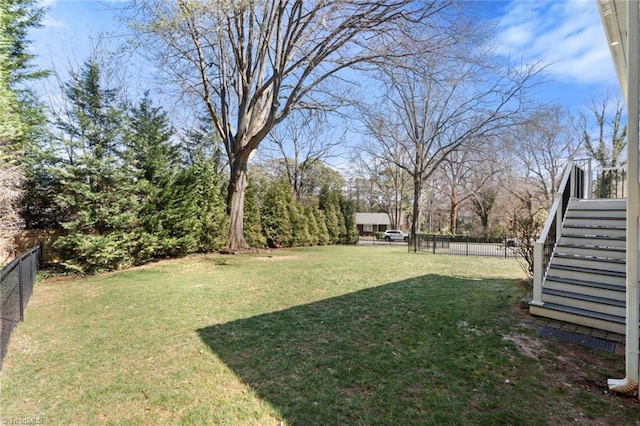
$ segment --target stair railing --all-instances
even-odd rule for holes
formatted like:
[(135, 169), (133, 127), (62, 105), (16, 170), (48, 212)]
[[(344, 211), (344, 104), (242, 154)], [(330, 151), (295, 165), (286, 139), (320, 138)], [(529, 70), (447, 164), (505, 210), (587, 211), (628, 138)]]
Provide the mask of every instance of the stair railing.
[(554, 198), (549, 214), (540, 234), (534, 245), (533, 299), (529, 304), (543, 306), (542, 297), (542, 284), (554, 249), (560, 237), (562, 224), (566, 212), (571, 198), (585, 198), (590, 195), (591, 179), (590, 163), (580, 164), (573, 160), (569, 160), (564, 172), (563, 177)]

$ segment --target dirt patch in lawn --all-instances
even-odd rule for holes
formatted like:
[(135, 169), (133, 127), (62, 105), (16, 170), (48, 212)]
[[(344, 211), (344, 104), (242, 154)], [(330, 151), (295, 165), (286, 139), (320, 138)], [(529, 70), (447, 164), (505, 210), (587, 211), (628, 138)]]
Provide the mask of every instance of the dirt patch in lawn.
[(519, 352), (528, 357), (537, 360), (539, 360), (542, 353), (546, 352), (546, 350), (543, 346), (542, 342), (538, 339), (526, 335), (513, 333), (510, 333), (502, 337), (504, 339), (513, 342), (516, 346), (518, 348)]

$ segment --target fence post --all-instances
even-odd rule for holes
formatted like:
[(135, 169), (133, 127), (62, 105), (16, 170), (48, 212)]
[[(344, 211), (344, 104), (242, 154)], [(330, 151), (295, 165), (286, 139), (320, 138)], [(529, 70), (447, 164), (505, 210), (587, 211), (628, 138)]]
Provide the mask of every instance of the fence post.
[(504, 252), (504, 257), (507, 258), (507, 237), (505, 236), (503, 236)]
[(433, 254), (436, 254), (436, 234), (434, 234), (432, 235), (433, 239), (433, 245), (432, 243), (433, 249)]
[(19, 261), (18, 268), (18, 279), (19, 301), (19, 307), (20, 321), (24, 321), (24, 292), (23, 288), (22, 269), (23, 258), (21, 257)]

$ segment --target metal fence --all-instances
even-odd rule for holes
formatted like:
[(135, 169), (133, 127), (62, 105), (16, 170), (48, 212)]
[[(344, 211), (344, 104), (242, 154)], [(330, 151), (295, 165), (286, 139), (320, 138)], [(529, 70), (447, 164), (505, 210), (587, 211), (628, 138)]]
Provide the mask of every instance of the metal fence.
[(1, 297), (0, 314), (0, 326), (1, 330), (0, 343), (0, 370), (2, 367), (3, 361), (7, 351), (10, 338), (13, 331), (18, 322), (24, 320), (24, 310), (31, 296), (36, 279), (37, 273), (42, 262), (42, 245), (40, 244), (15, 259), (0, 271), (0, 293)]
[(358, 242), (359, 245), (371, 245), (394, 246), (406, 246), (407, 242), (400, 240), (395, 240), (387, 241), (383, 239), (379, 239), (374, 236), (360, 236)]
[(413, 239), (409, 242), (408, 247), (410, 252), (415, 251), (467, 256), (477, 256), (503, 258), (514, 258), (518, 257), (516, 246), (519, 242), (512, 238), (503, 237), (497, 238), (478, 236), (453, 236), (429, 234), (418, 234), (414, 245)]

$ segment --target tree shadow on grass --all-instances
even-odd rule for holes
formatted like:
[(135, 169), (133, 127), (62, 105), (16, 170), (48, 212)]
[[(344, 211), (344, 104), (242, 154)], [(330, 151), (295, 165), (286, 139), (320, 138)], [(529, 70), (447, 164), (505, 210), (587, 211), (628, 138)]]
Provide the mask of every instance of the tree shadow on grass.
[(352, 293), (318, 302), (198, 330), (200, 337), (232, 370), (262, 398), (274, 406), (289, 424), (460, 424), (481, 422), (516, 423), (532, 421), (520, 407), (500, 402), (501, 394), (507, 399), (512, 391), (505, 389), (505, 378), (514, 373), (506, 360), (513, 358), (516, 351), (502, 340), (502, 332), (512, 324), (513, 308), (518, 296), (511, 280), (475, 280), (429, 275)]

